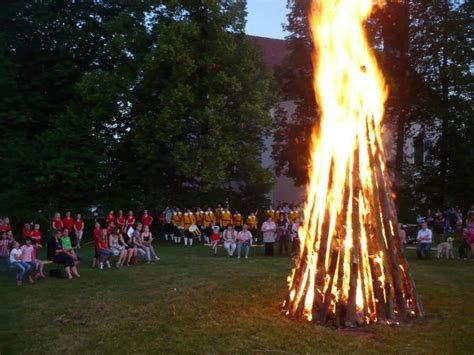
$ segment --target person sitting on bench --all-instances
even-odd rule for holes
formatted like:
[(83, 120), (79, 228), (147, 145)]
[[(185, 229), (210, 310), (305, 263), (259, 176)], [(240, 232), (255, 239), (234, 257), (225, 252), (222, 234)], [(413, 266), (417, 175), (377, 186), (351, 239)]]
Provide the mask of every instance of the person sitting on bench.
[(425, 254), (426, 258), (430, 259), (430, 255), (432, 243), (432, 232), (431, 230), (427, 228), (427, 223), (423, 222), (421, 226), (422, 228), (418, 231), (417, 240), (416, 251), (418, 258), (422, 259), (423, 257), (423, 253)]
[(47, 246), (47, 259), (52, 261), (58, 264), (64, 265), (65, 269), (68, 279), (72, 279), (74, 277), (80, 277), (77, 268), (77, 262), (62, 246), (60, 240), (62, 234), (60, 230), (54, 232), (53, 237), (48, 241)]

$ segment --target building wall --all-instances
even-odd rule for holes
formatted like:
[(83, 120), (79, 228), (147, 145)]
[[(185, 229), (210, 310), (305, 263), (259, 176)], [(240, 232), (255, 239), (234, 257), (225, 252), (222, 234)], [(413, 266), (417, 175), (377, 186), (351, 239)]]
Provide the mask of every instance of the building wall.
[[(261, 156), (262, 166), (271, 170), (274, 175), (274, 185), (272, 190), (268, 196), (268, 198), (275, 207), (279, 201), (291, 203), (301, 203), (305, 197), (305, 186), (295, 186), (293, 179), (286, 176), (275, 176), (275, 166), (274, 161), (271, 156), (273, 141), (273, 132), (265, 141), (265, 150)], [(293, 101), (287, 101), (279, 103), (288, 113), (288, 117), (291, 117), (295, 109), (295, 105)], [(275, 110), (271, 110), (272, 117), (274, 117)]]

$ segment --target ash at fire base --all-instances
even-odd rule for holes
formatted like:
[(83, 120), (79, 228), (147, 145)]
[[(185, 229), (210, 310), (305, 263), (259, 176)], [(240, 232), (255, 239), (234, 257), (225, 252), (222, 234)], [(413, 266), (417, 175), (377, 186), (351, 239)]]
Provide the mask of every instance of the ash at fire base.
[(373, 9), (373, 0), (319, 0), (312, 3), (309, 19), (315, 50), (313, 57), (315, 97), (322, 112), (319, 128), (312, 135), (310, 171), (304, 223), (299, 232), (300, 248), (295, 267), (289, 277), (289, 293), (283, 307), (286, 314), (291, 318), (341, 326), (353, 327), (366, 323), (378, 322), (391, 324), (424, 315), (422, 306), (418, 299), (403, 251), (399, 235), (398, 222), (385, 162), (385, 155), (381, 135), (381, 124), (387, 92), (385, 81), (369, 46), (363, 25)]

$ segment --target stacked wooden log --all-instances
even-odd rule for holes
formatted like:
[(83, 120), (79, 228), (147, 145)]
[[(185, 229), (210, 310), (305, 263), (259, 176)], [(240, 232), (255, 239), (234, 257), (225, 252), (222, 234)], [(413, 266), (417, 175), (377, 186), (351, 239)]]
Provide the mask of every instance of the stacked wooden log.
[[(379, 142), (368, 134), (376, 129), (368, 124), (367, 129), (367, 146), (360, 146), (354, 153), (350, 173), (348, 168), (345, 190), (341, 195), (343, 208), (337, 216), (336, 228), (329, 228), (331, 217), (327, 209), (319, 234), (314, 236), (306, 235), (300, 237), (303, 241), (290, 282), (290, 292), (284, 304), (283, 311), (291, 318), (311, 321), (321, 324), (330, 324), (340, 327), (354, 327), (367, 323), (378, 323), (394, 324), (424, 315), (422, 305), (417, 296), (413, 280), (409, 272), (399, 231), (398, 222), (389, 179), (383, 165), (383, 153)], [(370, 179), (369, 183), (362, 183), (359, 161), (360, 150), (369, 157), (371, 168), (369, 173)], [(312, 218), (314, 206), (306, 206), (305, 218)], [(361, 210), (361, 201), (364, 197), (364, 211)], [(350, 224), (350, 231), (346, 228)]]

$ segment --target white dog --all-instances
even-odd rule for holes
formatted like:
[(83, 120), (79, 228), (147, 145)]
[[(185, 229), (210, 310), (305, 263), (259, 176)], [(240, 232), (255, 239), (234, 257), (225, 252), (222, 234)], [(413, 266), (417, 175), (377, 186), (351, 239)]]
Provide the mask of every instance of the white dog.
[(450, 237), (448, 237), (446, 242), (445, 242), (438, 244), (437, 249), (437, 258), (441, 258), (444, 254), (447, 259), (451, 258), (454, 259), (453, 250), (453, 244), (454, 238)]

